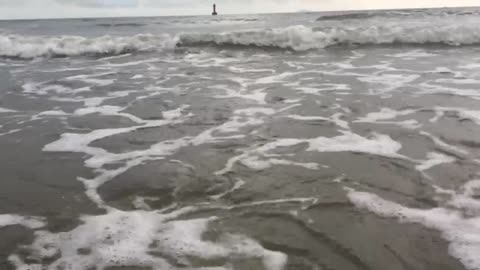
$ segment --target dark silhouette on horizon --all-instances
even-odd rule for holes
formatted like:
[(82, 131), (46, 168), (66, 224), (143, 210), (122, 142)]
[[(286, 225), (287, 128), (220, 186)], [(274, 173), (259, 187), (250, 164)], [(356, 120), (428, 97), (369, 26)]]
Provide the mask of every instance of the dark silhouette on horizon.
[(216, 9), (216, 4), (213, 4), (213, 10), (212, 15), (214, 16), (218, 15)]

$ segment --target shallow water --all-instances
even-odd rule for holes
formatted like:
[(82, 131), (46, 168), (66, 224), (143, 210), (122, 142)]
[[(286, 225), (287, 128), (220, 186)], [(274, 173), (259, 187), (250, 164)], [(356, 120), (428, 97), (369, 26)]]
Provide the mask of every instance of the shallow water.
[[(462, 35), (446, 22), (475, 20), (475, 9), (464, 10), (396, 11), (398, 18), (389, 14), (346, 15), (314, 14), (126, 19), (68, 20), (61, 26), (54, 21), (5, 22), (0, 43), (0, 136), (2, 181), (0, 191), (0, 269), (142, 270), (147, 269), (394, 269), (480, 269), (480, 204), (479, 199), (480, 135), (480, 62), (475, 25), (457, 25), (455, 29), (475, 31)], [(392, 26), (406, 16), (411, 16), (404, 31)], [(346, 35), (344, 29), (356, 26), (365, 30), (358, 35)], [(371, 30), (381, 20), (392, 27)], [(328, 33), (313, 29), (338, 25)], [(415, 27), (418, 31), (403, 40), (398, 40)]]

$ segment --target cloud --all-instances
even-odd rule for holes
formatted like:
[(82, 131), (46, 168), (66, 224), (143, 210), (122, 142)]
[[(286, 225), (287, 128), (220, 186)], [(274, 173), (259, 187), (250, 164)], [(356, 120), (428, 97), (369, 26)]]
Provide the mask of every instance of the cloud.
[(102, 6), (103, 7), (138, 7), (139, 3), (139, 1), (137, 0), (97, 0), (98, 5)]
[(81, 0), (83, 1), (77, 0), (55, 0), (55, 1), (58, 5), (73, 6), (93, 7), (96, 7), (100, 5), (98, 3), (101, 1), (95, 0)]

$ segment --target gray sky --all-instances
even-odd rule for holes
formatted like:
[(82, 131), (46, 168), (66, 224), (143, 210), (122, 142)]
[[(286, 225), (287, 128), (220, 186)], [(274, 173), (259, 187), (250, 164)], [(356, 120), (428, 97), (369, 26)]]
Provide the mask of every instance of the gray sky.
[(246, 13), (293, 12), (301, 10), (313, 10), (317, 11), (332, 10), (361, 9), (406, 8), (458, 6), (480, 6), (480, 0), (0, 0), (0, 19), (43, 18), (78, 17), (130, 16), (149, 16), (209, 14), (211, 10), (211, 3), (216, 2), (221, 14)]

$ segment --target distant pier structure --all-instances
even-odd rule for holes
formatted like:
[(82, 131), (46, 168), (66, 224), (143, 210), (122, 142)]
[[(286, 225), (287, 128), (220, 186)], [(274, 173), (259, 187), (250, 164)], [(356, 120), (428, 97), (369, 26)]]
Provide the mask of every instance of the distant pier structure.
[(213, 4), (213, 10), (212, 15), (214, 16), (218, 15), (217, 11), (216, 10), (216, 4)]

